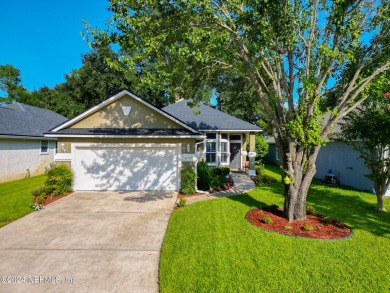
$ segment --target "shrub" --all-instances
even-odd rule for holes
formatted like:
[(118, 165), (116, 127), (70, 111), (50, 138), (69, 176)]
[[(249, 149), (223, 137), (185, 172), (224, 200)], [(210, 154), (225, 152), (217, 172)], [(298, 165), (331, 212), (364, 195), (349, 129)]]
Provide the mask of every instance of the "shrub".
[(324, 217), (322, 220), (322, 221), (324, 224), (328, 224), (332, 223), (333, 219), (332, 219), (328, 217)]
[(273, 211), (277, 211), (279, 207), (278, 205), (274, 204), (273, 204), (268, 207), (269, 209), (269, 210)]
[(210, 183), (210, 189), (214, 189), (221, 186), (224, 186), (227, 181), (225, 176), (219, 175), (214, 175)]
[(264, 223), (267, 224), (272, 224), (273, 222), (271, 218), (269, 217), (264, 217), (263, 220)]
[(37, 203), (39, 204), (43, 204), (45, 202), (45, 198), (46, 198), (45, 194), (42, 194), (38, 196), (37, 199)]
[(181, 192), (186, 195), (195, 193), (195, 188), (196, 176), (195, 171), (191, 168), (183, 168), (181, 171)]
[(214, 173), (210, 168), (207, 163), (208, 162), (202, 161), (197, 164), (197, 173), (198, 177), (197, 184), (198, 189), (203, 190), (210, 190), (211, 183), (213, 179), (213, 177), (215, 177)]
[(40, 187), (38, 188), (37, 188), (32, 191), (32, 195), (35, 197), (36, 197), (42, 194), (42, 193), (46, 193), (45, 189), (44, 187)]
[(255, 164), (256, 175), (257, 173), (258, 175), (263, 173), (264, 169), (265, 168), (263, 163), (260, 161), (255, 161), (256, 166)]
[(313, 206), (309, 204), (309, 206), (308, 204), (306, 208), (307, 214), (315, 214), (316, 212), (314, 206)]
[(55, 165), (50, 168), (47, 173), (48, 178), (45, 183), (46, 189), (46, 193), (55, 196), (64, 194), (67, 192), (71, 191), (71, 186), (73, 175), (69, 167), (63, 164)]
[(213, 170), (215, 175), (217, 175), (226, 176), (230, 174), (230, 168), (228, 167), (224, 167), (220, 166), (218, 167)]
[(186, 204), (186, 199), (182, 198), (181, 198), (177, 204), (178, 207), (184, 207)]
[(274, 178), (268, 175), (264, 174), (259, 174), (255, 176), (252, 179), (256, 185), (261, 184), (268, 184), (273, 183), (278, 181)]
[(314, 229), (314, 227), (313, 226), (309, 224), (305, 224), (303, 228), (305, 231), (310, 231)]
[[(269, 146), (262, 135), (258, 134), (255, 138), (255, 145), (256, 157), (256, 161), (260, 161), (267, 155)], [(246, 146), (247, 144), (247, 150), (249, 153), (249, 137), (247, 137)]]
[(283, 227), (286, 229), (287, 230), (292, 230), (292, 226), (287, 225)]

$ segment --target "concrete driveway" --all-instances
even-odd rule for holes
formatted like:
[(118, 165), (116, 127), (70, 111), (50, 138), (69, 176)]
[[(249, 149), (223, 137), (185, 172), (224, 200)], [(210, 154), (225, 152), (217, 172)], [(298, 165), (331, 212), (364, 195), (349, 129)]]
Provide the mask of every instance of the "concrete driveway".
[(47, 206), (44, 210), (32, 213), (0, 229), (0, 292), (158, 292), (158, 269), (160, 250), (170, 215), (173, 209), (177, 193), (173, 192), (75, 192), (69, 196)]

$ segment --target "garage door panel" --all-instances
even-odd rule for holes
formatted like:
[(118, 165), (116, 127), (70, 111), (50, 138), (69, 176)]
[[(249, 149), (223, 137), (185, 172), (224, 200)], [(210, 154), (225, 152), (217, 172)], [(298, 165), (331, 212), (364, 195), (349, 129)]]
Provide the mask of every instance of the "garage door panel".
[(146, 149), (134, 148), (76, 148), (74, 161), (75, 181), (74, 188), (77, 190), (177, 190), (177, 176), (178, 171), (177, 164), (177, 149), (172, 149), (150, 148)]

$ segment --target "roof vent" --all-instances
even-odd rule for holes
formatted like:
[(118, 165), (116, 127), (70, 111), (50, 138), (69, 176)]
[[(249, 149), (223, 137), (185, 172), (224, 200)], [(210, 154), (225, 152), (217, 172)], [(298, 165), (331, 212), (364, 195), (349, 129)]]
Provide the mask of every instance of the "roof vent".
[(122, 106), (122, 110), (124, 115), (127, 116), (128, 116), (130, 112), (132, 107), (130, 106)]

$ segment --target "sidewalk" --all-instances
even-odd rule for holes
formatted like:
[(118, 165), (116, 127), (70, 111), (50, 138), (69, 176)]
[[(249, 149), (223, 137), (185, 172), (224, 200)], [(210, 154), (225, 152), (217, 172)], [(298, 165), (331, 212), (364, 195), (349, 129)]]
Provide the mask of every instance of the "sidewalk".
[(199, 201), (200, 201), (218, 198), (223, 197), (236, 195), (244, 193), (255, 188), (255, 184), (254, 183), (251, 179), (248, 174), (244, 173), (237, 173), (233, 172), (229, 175), (231, 175), (234, 183), (234, 185), (231, 189), (210, 194), (207, 193), (207, 194), (195, 196), (191, 196), (186, 198), (187, 202), (186, 206)]

